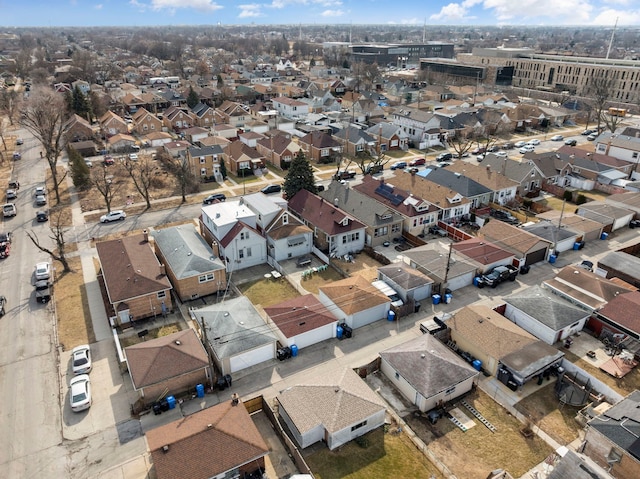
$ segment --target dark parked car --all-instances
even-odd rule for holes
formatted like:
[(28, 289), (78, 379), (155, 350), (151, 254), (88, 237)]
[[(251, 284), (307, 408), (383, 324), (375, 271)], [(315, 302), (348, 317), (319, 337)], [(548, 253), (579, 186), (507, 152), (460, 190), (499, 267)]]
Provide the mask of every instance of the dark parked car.
[(569, 139), (565, 140), (564, 144), (570, 146), (576, 146), (577, 144), (577, 140), (573, 139)]
[(51, 298), (51, 285), (49, 280), (40, 280), (35, 283), (35, 287), (36, 299), (39, 303), (47, 303)]
[(407, 167), (407, 163), (404, 161), (400, 161), (395, 163), (390, 167), (391, 170), (404, 169)]
[(453, 158), (453, 154), (449, 152), (444, 152), (446, 153), (441, 153), (436, 157), (436, 161), (441, 162), (450, 160)]
[(366, 170), (365, 169), (365, 174), (372, 175), (382, 172), (384, 170), (384, 166), (382, 165), (375, 165), (371, 166), (368, 166)]
[(482, 147), (478, 147), (471, 151), (471, 154), (476, 155), (482, 154), (486, 153), (486, 148)]
[(585, 129), (581, 134), (581, 135), (586, 136), (593, 134), (596, 131), (591, 129)]
[(48, 216), (47, 212), (42, 211), (38, 211), (36, 214), (36, 221), (39, 222), (44, 222), (48, 221)]
[(346, 171), (341, 171), (335, 174), (334, 174), (333, 178), (336, 180), (347, 180), (355, 178), (356, 174), (356, 171), (352, 170), (348, 170)]
[(514, 147), (513, 143), (509, 142), (507, 142), (502, 145), (502, 149), (506, 150), (509, 149), (513, 149)]
[(269, 185), (261, 189), (261, 192), (265, 194), (279, 193), (282, 189), (280, 185), (272, 184), (274, 185)]
[(203, 199), (203, 204), (209, 205), (215, 202), (223, 202), (226, 200), (226, 196), (221, 193), (217, 193), (219, 194), (212, 194)]
[(632, 219), (629, 224), (629, 228), (633, 229), (637, 227), (640, 227), (640, 219)]
[(519, 224), (519, 222), (517, 218), (509, 213), (501, 210), (492, 210), (490, 215), (501, 221), (511, 224)]

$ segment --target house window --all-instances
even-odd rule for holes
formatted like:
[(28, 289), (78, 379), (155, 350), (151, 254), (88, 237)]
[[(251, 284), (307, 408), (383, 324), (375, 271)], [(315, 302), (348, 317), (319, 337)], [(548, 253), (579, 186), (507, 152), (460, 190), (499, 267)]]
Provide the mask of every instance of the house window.
[(392, 226), (392, 233), (396, 233), (400, 231), (400, 226), (399, 224), (395, 224), (393, 225)]
[(206, 160), (204, 156), (201, 156), (200, 159), (200, 164), (205, 164)]
[(320, 153), (320, 156), (324, 157), (329, 156), (329, 149), (322, 149)]
[(200, 275), (198, 279), (200, 284), (201, 283), (208, 282), (214, 280), (214, 274), (212, 273), (207, 273), (209, 274), (201, 275)]
[(453, 386), (445, 390), (445, 395), (449, 395), (453, 393), (455, 390), (456, 389), (455, 386)]
[(632, 154), (632, 158), (635, 159), (639, 158), (638, 157), (638, 152), (633, 152)]
[(400, 374), (397, 372), (395, 372), (395, 379), (399, 380), (400, 378)]
[(616, 448), (612, 448), (609, 453), (607, 457), (607, 462), (611, 464), (620, 462), (622, 457), (622, 452)]
[(207, 172), (206, 168), (201, 168), (200, 172), (201, 176), (206, 176)]
[(238, 257), (241, 261), (244, 257), (244, 251), (245, 250), (241, 249), (239, 250), (238, 251)]
[(148, 125), (144, 124), (143, 127), (143, 131), (147, 131), (148, 129)]
[(153, 124), (151, 124), (150, 127), (151, 130), (155, 130), (155, 125)]
[(166, 291), (161, 291), (157, 293), (157, 297), (158, 299), (162, 299), (166, 297)]
[(251, 257), (252, 256), (252, 252), (250, 247), (249, 247), (247, 248), (246, 249), (247, 257)]
[(364, 147), (363, 146), (359, 144), (360, 145), (356, 145), (356, 151), (360, 152), (364, 150)]
[(383, 226), (385, 227), (378, 228), (374, 230), (374, 237), (383, 236), (388, 234), (388, 228), (387, 226)]
[(355, 425), (351, 427), (351, 430), (352, 432), (363, 427), (367, 425), (367, 421), (366, 420), (362, 422)]
[(282, 223), (283, 225), (287, 225), (288, 223), (288, 215), (285, 213), (282, 218)]

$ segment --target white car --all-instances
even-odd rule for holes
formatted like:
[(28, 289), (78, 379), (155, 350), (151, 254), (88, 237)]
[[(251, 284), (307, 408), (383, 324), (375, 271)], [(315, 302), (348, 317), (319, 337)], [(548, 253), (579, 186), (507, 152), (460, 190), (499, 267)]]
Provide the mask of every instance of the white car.
[(114, 221), (123, 220), (126, 218), (126, 214), (124, 211), (120, 210), (114, 210), (100, 217), (100, 222), (102, 223), (106, 223)]
[(515, 149), (516, 148), (521, 148), (525, 146), (526, 144), (527, 143), (523, 141), (519, 141), (514, 144)]
[(535, 147), (532, 145), (526, 144), (526, 145), (519, 149), (519, 153), (522, 154), (535, 151)]
[(551, 137), (551, 141), (560, 141), (564, 140), (564, 139), (563, 135), (553, 135), (555, 136)]
[(47, 262), (42, 262), (35, 265), (35, 277), (37, 281), (50, 279), (51, 269), (51, 264)]
[(45, 187), (39, 186), (41, 187), (36, 187), (34, 191), (34, 196), (46, 195), (46, 191)]
[(79, 412), (90, 408), (92, 401), (90, 379), (88, 374), (82, 374), (74, 377), (70, 382), (70, 387), (69, 396), (71, 409), (75, 412)]
[(137, 161), (138, 159), (138, 155), (136, 153), (133, 153), (129, 154), (129, 159), (132, 161)]
[(501, 150), (494, 153), (494, 154), (499, 157), (503, 157), (501, 158), (507, 157), (507, 152), (503, 150)]
[(92, 368), (91, 354), (89, 345), (83, 345), (75, 347), (72, 351), (72, 366), (74, 375), (82, 374), (86, 374), (90, 372)]
[(532, 139), (527, 142), (528, 145), (532, 145), (535, 146), (540, 145), (541, 141), (538, 139)]

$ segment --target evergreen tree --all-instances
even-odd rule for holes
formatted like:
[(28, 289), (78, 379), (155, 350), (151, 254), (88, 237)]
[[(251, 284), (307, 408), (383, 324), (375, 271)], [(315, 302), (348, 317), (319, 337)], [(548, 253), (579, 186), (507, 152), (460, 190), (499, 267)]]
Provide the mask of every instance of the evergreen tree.
[(284, 189), (285, 197), (288, 199), (292, 198), (296, 193), (302, 189), (306, 189), (312, 193), (317, 193), (313, 171), (311, 166), (302, 150), (301, 149), (292, 161), (284, 181)]
[(75, 187), (80, 190), (89, 188), (91, 183), (89, 167), (88, 167), (81, 154), (70, 145), (67, 150), (69, 160), (71, 176)]
[(224, 161), (221, 161), (220, 164), (220, 173), (224, 181), (227, 177), (227, 170)]
[(199, 102), (199, 97), (197, 93), (192, 89), (194, 88), (190, 86), (189, 88), (189, 92), (187, 98), (187, 105), (191, 108), (195, 107)]
[(71, 112), (75, 113), (84, 118), (87, 118), (87, 114), (90, 113), (91, 109), (90, 104), (86, 95), (82, 92), (77, 85), (73, 90), (71, 94), (70, 107)]

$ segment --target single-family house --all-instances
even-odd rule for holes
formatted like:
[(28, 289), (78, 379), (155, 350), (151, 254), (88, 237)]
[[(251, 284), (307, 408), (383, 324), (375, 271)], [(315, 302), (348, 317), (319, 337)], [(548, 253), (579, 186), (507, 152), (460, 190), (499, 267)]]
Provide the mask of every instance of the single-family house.
[(161, 132), (163, 126), (162, 121), (155, 115), (151, 113), (144, 108), (140, 108), (132, 115), (133, 127), (133, 131), (139, 135), (144, 135), (156, 131)]
[(152, 235), (156, 254), (160, 260), (166, 267), (167, 275), (178, 297), (183, 301), (191, 300), (216, 293), (227, 288), (225, 266), (219, 258), (215, 256), (210, 246), (198, 232), (194, 225), (187, 224), (154, 231)]
[(304, 120), (309, 113), (309, 105), (305, 102), (284, 96), (281, 96), (271, 99), (273, 108), (282, 116), (289, 119), (300, 120)]
[(600, 239), (603, 229), (603, 224), (601, 223), (576, 214), (572, 212), (563, 212), (556, 210), (551, 210), (543, 213), (539, 213), (535, 216), (541, 220), (550, 222), (577, 233), (578, 235), (578, 241), (582, 241), (586, 242)]
[(321, 441), (325, 442), (329, 450), (334, 450), (340, 446), (383, 425), (385, 420), (386, 406), (380, 397), (350, 368), (345, 368), (341, 372), (322, 375), (313, 375), (305, 382), (288, 388), (277, 395), (279, 417), (286, 425), (297, 445), (303, 449)]
[(490, 203), (493, 199), (494, 191), (462, 173), (449, 170), (448, 168), (429, 167), (416, 173), (417, 175), (460, 194), (471, 202), (470, 208), (475, 209)]
[(216, 117), (214, 108), (203, 102), (198, 102), (191, 110), (195, 117), (195, 121), (197, 126), (205, 128), (209, 128), (215, 124)]
[(76, 114), (73, 114), (66, 123), (64, 127), (65, 137), (67, 142), (87, 141), (94, 139), (94, 131), (90, 123), (84, 118)]
[(319, 300), (325, 306), (344, 323), (354, 329), (361, 327), (387, 317), (390, 307), (390, 299), (376, 288), (361, 275), (354, 276), (319, 287)]
[(426, 412), (449, 403), (471, 391), (478, 380), (479, 372), (457, 355), (447, 346), (430, 334), (424, 334), (411, 340), (381, 352), (380, 370), (402, 395), (422, 412)]
[(217, 144), (212, 146), (202, 146), (204, 147), (190, 146), (186, 151), (186, 157), (194, 177), (204, 180), (214, 180), (220, 182), (224, 181), (220, 170), (220, 166), (223, 160), (223, 148)]
[(200, 219), (202, 233), (207, 243), (212, 245), (214, 253), (224, 261), (228, 273), (267, 262), (267, 253), (266, 240), (257, 228), (257, 214), (248, 207), (242, 198), (240, 200), (217, 203), (203, 206)]
[(590, 316), (589, 312), (570, 303), (561, 297), (538, 285), (534, 285), (521, 291), (512, 294), (503, 298), (506, 305), (504, 316), (525, 330), (546, 343), (552, 345), (582, 331)]
[(604, 154), (637, 165), (640, 161), (640, 136), (637, 128), (628, 127), (620, 132), (613, 133), (609, 132), (605, 132), (598, 136), (595, 142), (596, 153)]
[(440, 209), (425, 199), (414, 196), (410, 190), (400, 188), (390, 182), (388, 183), (383, 179), (374, 178), (370, 175), (365, 175), (362, 179), (362, 183), (353, 186), (353, 190), (360, 192), (373, 199), (379, 203), (402, 216), (403, 220), (402, 232), (406, 232), (415, 236), (423, 234), (427, 231), (429, 227), (437, 222)]
[[(440, 130), (440, 119), (433, 113), (405, 106), (399, 106), (391, 114), (391, 122), (402, 129), (408, 136), (409, 142), (419, 149), (424, 149), (432, 146), (441, 145), (443, 139), (439, 132)], [(432, 131), (438, 139), (434, 141)]]
[(491, 201), (498, 204), (503, 205), (511, 201), (515, 200), (519, 183), (502, 174), (499, 170), (495, 170), (488, 166), (483, 166), (471, 164), (467, 162), (455, 162), (450, 166), (446, 168), (449, 170), (472, 179), (481, 184), (493, 192)]
[(400, 150), (404, 151), (408, 149), (409, 135), (399, 126), (389, 122), (383, 121), (368, 128), (366, 131), (368, 133), (375, 139), (377, 147), (382, 152)]
[(331, 257), (340, 257), (361, 251), (365, 244), (366, 226), (352, 215), (337, 207), (325, 199), (306, 190), (302, 189), (295, 194), (288, 202), (289, 210), (295, 215), (306, 225), (312, 229), (314, 237), (314, 243), (317, 248)]
[(255, 147), (259, 154), (265, 158), (266, 162), (284, 170), (288, 169), (292, 161), (301, 149), (300, 145), (291, 138), (291, 135), (281, 132), (275, 133), (275, 132), (266, 137), (258, 140)]
[(166, 266), (157, 259), (148, 240), (148, 235), (143, 233), (112, 240), (97, 242), (96, 247), (101, 269), (100, 276), (109, 304), (108, 315), (112, 324), (122, 327), (130, 327), (133, 321), (156, 316), (173, 309), (172, 299), (170, 293), (172, 286), (166, 274)]
[(376, 140), (374, 137), (362, 129), (350, 125), (344, 128), (340, 128), (333, 134), (333, 138), (337, 140), (342, 145), (342, 150), (345, 154), (356, 157), (357, 155), (368, 154), (375, 157), (377, 148)]
[(99, 120), (100, 127), (103, 133), (108, 137), (113, 136), (119, 134), (129, 134), (129, 127), (125, 120), (116, 114), (111, 111), (107, 111)]
[(145, 433), (156, 479), (188, 478), (195, 479), (227, 478), (232, 477), (250, 477), (265, 471), (265, 458), (269, 453), (269, 448), (242, 402), (234, 398), (204, 409), (188, 416), (149, 430)]
[(243, 171), (249, 170), (251, 171), (263, 168), (266, 166), (264, 157), (254, 148), (251, 147), (240, 141), (237, 140), (232, 142), (224, 148), (224, 160), (227, 171), (237, 176), (241, 175)]
[(223, 123), (229, 125), (235, 129), (244, 127), (244, 123), (250, 120), (251, 116), (247, 107), (240, 103), (234, 102), (226, 99), (216, 110), (216, 111), (220, 118), (220, 121), (216, 121), (215, 124)]
[[(205, 344), (216, 366), (222, 375), (233, 374), (253, 366), (275, 359), (277, 337), (271, 325), (265, 322), (248, 298), (241, 296), (236, 298), (228, 299), (220, 303), (210, 305), (203, 308), (190, 310), (193, 319), (199, 328), (206, 328), (206, 336), (208, 343)], [(205, 337), (204, 331), (200, 336)]]
[(487, 153), (483, 160), (483, 165), (490, 168), (493, 171), (499, 172), (506, 177), (518, 183), (516, 194), (522, 197), (534, 197), (538, 196), (545, 178), (539, 169), (532, 162), (527, 160), (519, 161), (512, 160), (507, 157), (501, 157), (491, 153)]
[(391, 242), (393, 238), (401, 236), (403, 227), (404, 217), (387, 206), (360, 192), (351, 188), (347, 184), (343, 184), (338, 181), (332, 181), (319, 195), (326, 201), (346, 212), (365, 225), (365, 244), (372, 247), (380, 246), (385, 242)]
[(189, 128), (195, 125), (196, 121), (195, 115), (185, 107), (183, 108), (176, 106), (171, 106), (163, 113), (163, 124), (168, 130), (179, 131)]
[(338, 323), (338, 319), (313, 294), (307, 294), (264, 308), (268, 321), (272, 322), (276, 328), (275, 332), (281, 345), (290, 347), (294, 345), (300, 350), (304, 348), (335, 337)]
[(306, 158), (310, 161), (321, 163), (334, 163), (336, 159), (342, 153), (342, 147), (340, 143), (330, 135), (322, 131), (312, 131), (298, 139), (298, 143), (304, 151)]
[(514, 263), (515, 257), (514, 253), (506, 250), (492, 243), (481, 238), (474, 237), (455, 243), (451, 245), (452, 250), (472, 264), (476, 264), (478, 273), (485, 274), (497, 266), (510, 265)]
[(277, 214), (263, 229), (266, 238), (268, 255), (278, 262), (300, 257), (311, 254), (313, 246), (313, 231), (295, 216), (285, 209), (280, 209)]
[(640, 391), (636, 390), (628, 395), (621, 401), (589, 421), (582, 447), (583, 453), (607, 471), (613, 477), (620, 479), (635, 479), (640, 472), (640, 441), (638, 433), (640, 429)]
[(134, 388), (139, 394), (144, 403), (149, 404), (156, 401), (164, 393), (168, 390), (169, 395), (177, 395), (193, 389), (199, 384), (210, 383), (212, 378), (207, 353), (202, 343), (193, 329), (189, 328), (181, 331), (135, 344), (124, 349), (127, 367)]

